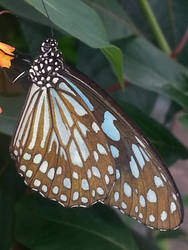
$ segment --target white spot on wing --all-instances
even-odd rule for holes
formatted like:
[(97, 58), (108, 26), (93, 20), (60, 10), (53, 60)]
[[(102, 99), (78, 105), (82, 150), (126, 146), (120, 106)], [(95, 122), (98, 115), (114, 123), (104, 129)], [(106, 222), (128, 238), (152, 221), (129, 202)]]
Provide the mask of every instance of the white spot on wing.
[(141, 213), (139, 213), (139, 218), (142, 219), (143, 218), (143, 214)]
[(140, 150), (145, 159), (145, 160), (149, 162), (150, 160), (147, 154), (146, 155), (146, 151), (141, 148), (143, 147), (139, 147)]
[(109, 182), (109, 178), (108, 175), (105, 175), (105, 182), (108, 186)]
[(35, 187), (39, 187), (41, 185), (41, 181), (37, 179), (34, 180), (34, 185)]
[(100, 154), (104, 154), (107, 155), (107, 151), (106, 150), (103, 146), (102, 144), (98, 143), (97, 146), (97, 148)]
[(164, 186), (163, 182), (160, 177), (156, 176), (154, 176), (154, 182), (157, 188), (159, 187), (163, 187)]
[(173, 202), (171, 202), (170, 207), (171, 212), (172, 214), (175, 210), (176, 212), (176, 204)]
[(59, 191), (59, 187), (58, 186), (54, 186), (52, 190), (53, 194), (58, 194)]
[(73, 174), (72, 174), (74, 179), (78, 179), (78, 173), (74, 171), (73, 170)]
[(154, 222), (155, 221), (155, 217), (153, 215), (149, 215), (149, 220), (150, 222)]
[(92, 166), (92, 169), (93, 175), (97, 177), (97, 178), (101, 178), (101, 175), (98, 168), (94, 166)]
[(42, 191), (46, 193), (48, 189), (46, 185), (42, 185)]
[[(59, 107), (61, 107), (61, 105), (64, 105), (62, 101), (55, 90), (52, 88), (50, 88), (50, 90), (53, 102), (53, 106), (55, 115), (55, 119), (56, 125), (58, 129), (58, 131), (59, 137), (60, 137), (63, 144), (63, 145), (67, 145), (68, 142), (70, 137), (70, 132), (69, 127), (68, 129), (62, 119), (60, 112)], [(68, 114), (65, 116), (68, 117)]]
[[(64, 91), (66, 91), (70, 93), (75, 96), (77, 95), (63, 82), (62, 81), (59, 85), (59, 88), (63, 90)], [(57, 79), (58, 79), (58, 78), (57, 77)], [(54, 79), (53, 78), (53, 80), (54, 80)]]
[(156, 203), (157, 202), (157, 198), (156, 194), (153, 190), (149, 189), (147, 193), (147, 199), (149, 202)]
[(33, 160), (33, 163), (38, 164), (40, 163), (42, 159), (42, 155), (40, 154), (36, 154)]
[(87, 175), (90, 180), (92, 173), (91, 175), (91, 170), (89, 168), (87, 171)]
[(110, 149), (111, 153), (113, 157), (114, 158), (118, 158), (119, 156), (119, 150), (116, 148), (118, 147), (116, 147), (112, 145), (111, 144)]
[(34, 122), (32, 137), (31, 141), (28, 147), (31, 151), (34, 147), (36, 142), (37, 134), (39, 124), (40, 116), (41, 118), (42, 107), (45, 95), (47, 94), (45, 93), (47, 92), (43, 91), (38, 102), (37, 109), (35, 117)]
[(82, 197), (81, 200), (83, 203), (87, 203), (88, 201), (89, 200), (85, 197)]
[(79, 193), (78, 192), (74, 192), (73, 195), (73, 201), (78, 200), (79, 196)]
[(95, 161), (98, 161), (99, 157), (97, 152), (95, 151), (93, 151), (93, 153)]
[(70, 178), (64, 178), (63, 183), (64, 187), (68, 188), (66, 189), (71, 189), (71, 183)]
[(82, 189), (85, 190), (89, 190), (89, 184), (87, 180), (86, 179), (82, 179), (81, 184)]
[(138, 206), (135, 206), (135, 212), (138, 213)]
[(99, 195), (103, 195), (104, 194), (104, 190), (100, 187), (97, 187), (97, 192)]
[(107, 168), (109, 173), (111, 176), (114, 172), (114, 170), (112, 166), (110, 165), (109, 164)]
[(145, 148), (145, 146), (141, 140), (136, 136), (135, 137), (136, 139), (143, 148)]
[(133, 157), (134, 156), (131, 156), (130, 167), (132, 175), (136, 178), (140, 177), (139, 176), (139, 172), (137, 164)]
[(26, 152), (23, 156), (24, 160), (30, 160), (31, 158), (31, 154), (27, 153)]
[(24, 173), (26, 170), (26, 166), (25, 165), (21, 165), (20, 167), (20, 171), (21, 169)]
[(60, 167), (57, 168), (56, 175), (61, 175), (62, 173), (62, 167), (58, 166)]
[(143, 195), (140, 195), (139, 200), (139, 204), (140, 202), (141, 207), (145, 207), (146, 206), (145, 199)]
[(120, 177), (120, 173), (119, 169), (116, 169), (116, 179), (117, 181)]
[(164, 181), (167, 182), (166, 178), (163, 174), (162, 172), (161, 175)]
[(89, 131), (87, 127), (82, 123), (78, 121), (78, 124), (82, 133), (86, 138), (87, 135), (87, 131)]
[(161, 220), (164, 221), (167, 219), (167, 212), (165, 211), (164, 210), (161, 214)]
[[(56, 155), (58, 153), (58, 149), (59, 143), (56, 135), (54, 131), (55, 130), (53, 130), (50, 141), (48, 152), (50, 152), (52, 150), (52, 146), (54, 143), (55, 141), (56, 149)], [(60, 153), (61, 155), (61, 150)]]
[(44, 148), (46, 141), (47, 137), (50, 127), (49, 109), (49, 107), (47, 97), (46, 88), (44, 91), (46, 94), (44, 100), (44, 111), (43, 120), (44, 118), (43, 127), (43, 137), (41, 143), (41, 147)]
[(125, 209), (127, 208), (127, 206), (125, 202), (122, 202), (121, 205), (122, 208)]
[(39, 169), (42, 173), (46, 173), (48, 166), (48, 162), (46, 161), (44, 161), (41, 165)]
[(63, 147), (60, 147), (60, 156), (62, 157), (63, 156), (66, 161), (67, 159), (67, 155)]
[(142, 169), (143, 169), (143, 168), (145, 164), (145, 162), (141, 153), (139, 149), (136, 144), (132, 144), (132, 149), (139, 164)]
[(116, 203), (119, 199), (119, 192), (114, 192), (114, 200)]
[(70, 102), (70, 103), (73, 107), (75, 111), (79, 116), (83, 116), (87, 114), (87, 112), (84, 108), (84, 107), (79, 104), (75, 99), (68, 95), (64, 93), (61, 94)]
[(54, 179), (55, 169), (54, 168), (50, 168), (50, 170), (49, 170), (47, 175), (50, 180), (53, 180)]
[(111, 139), (115, 141), (119, 141), (120, 139), (120, 135), (119, 130), (115, 127), (114, 122), (114, 120), (117, 120), (115, 116), (108, 111), (107, 110), (104, 114), (104, 121), (101, 126), (102, 129), (105, 134)]
[(67, 201), (67, 196), (63, 194), (60, 196), (61, 201), (62, 200), (63, 201)]
[(69, 151), (71, 160), (73, 164), (79, 166), (79, 167), (83, 167), (83, 163), (77, 149), (75, 142), (74, 143), (73, 139), (70, 145)]
[(74, 136), (76, 141), (81, 153), (83, 159), (85, 162), (88, 158), (90, 154), (89, 155), (89, 151), (85, 143), (77, 129), (74, 129)]
[(124, 193), (127, 197), (131, 197), (132, 195), (132, 189), (129, 184), (125, 182), (124, 185)]
[(31, 178), (33, 173), (33, 171), (31, 170), (27, 170), (26, 175), (26, 177)]
[(174, 192), (173, 195), (174, 200), (177, 200), (177, 198)]
[(95, 132), (95, 134), (96, 132), (97, 134), (100, 129), (98, 125), (97, 126), (96, 122), (93, 122), (92, 124), (92, 128)]

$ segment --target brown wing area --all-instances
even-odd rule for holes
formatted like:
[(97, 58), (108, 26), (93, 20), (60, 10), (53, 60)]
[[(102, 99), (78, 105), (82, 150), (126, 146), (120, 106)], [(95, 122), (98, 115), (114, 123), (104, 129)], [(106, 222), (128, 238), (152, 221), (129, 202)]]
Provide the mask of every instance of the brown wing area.
[[(150, 149), (150, 146), (145, 141), (145, 140), (137, 135), (139, 142), (132, 135), (131, 140), (127, 137), (123, 139), (126, 140), (125, 147), (127, 154), (124, 158), (124, 163), (117, 168), (118, 174), (116, 177), (116, 182), (109, 196), (105, 202), (105, 204), (119, 208), (121, 211), (152, 228), (164, 230), (176, 228), (181, 223), (183, 214), (180, 196), (170, 174), (157, 157)], [(129, 150), (130, 148), (133, 148), (130, 153)]]
[[(111, 153), (115, 161), (116, 171), (116, 180), (115, 184), (105, 200), (105, 204), (118, 208), (121, 212), (126, 214), (145, 224), (150, 227), (162, 230), (173, 229), (177, 228), (183, 220), (183, 208), (181, 198), (176, 186), (168, 170), (161, 161), (151, 146), (147, 141), (142, 134), (122, 111), (115, 104), (111, 98), (110, 98), (85, 76), (79, 73), (77, 74), (68, 68), (68, 76), (72, 81), (77, 83), (77, 87), (85, 94), (90, 90), (90, 99), (95, 107), (94, 115), (97, 120), (100, 121), (100, 127), (106, 136)], [(120, 137), (117, 136), (119, 132)]]
[(65, 85), (57, 91), (52, 88), (41, 90), (33, 84), (29, 94), (10, 148), (12, 156), (17, 162), (18, 172), (24, 176), (25, 183), (45, 197), (55, 200), (65, 206), (87, 206), (92, 204), (99, 200), (103, 201), (112, 188), (115, 178), (115, 171), (114, 160), (111, 154), (107, 143), (106, 138), (92, 112), (77, 94)]

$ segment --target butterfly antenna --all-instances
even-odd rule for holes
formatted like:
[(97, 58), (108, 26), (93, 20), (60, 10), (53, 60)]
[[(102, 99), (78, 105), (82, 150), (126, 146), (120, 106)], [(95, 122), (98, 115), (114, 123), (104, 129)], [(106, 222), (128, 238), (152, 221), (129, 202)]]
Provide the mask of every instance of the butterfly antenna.
[(44, 2), (44, 0), (42, 0), (43, 7), (47, 16), (47, 17), (49, 20), (51, 30), (51, 34), (54, 39), (54, 34), (53, 29), (52, 22), (49, 16), (46, 6)]

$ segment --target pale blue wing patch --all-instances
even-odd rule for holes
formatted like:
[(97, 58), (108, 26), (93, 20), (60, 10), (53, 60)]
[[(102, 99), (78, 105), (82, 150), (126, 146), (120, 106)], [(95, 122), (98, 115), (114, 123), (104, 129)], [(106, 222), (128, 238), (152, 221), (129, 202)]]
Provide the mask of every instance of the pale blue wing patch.
[(82, 99), (88, 107), (90, 111), (94, 111), (94, 107), (93, 106), (89, 100), (83, 93), (83, 92), (74, 85), (71, 81), (64, 77), (64, 78), (69, 84), (77, 93)]
[(119, 141), (120, 139), (120, 133), (118, 129), (116, 128), (114, 124), (114, 120), (117, 120), (113, 114), (108, 111), (107, 110), (104, 114), (104, 120), (101, 126), (101, 127), (103, 131), (108, 137), (114, 141)]

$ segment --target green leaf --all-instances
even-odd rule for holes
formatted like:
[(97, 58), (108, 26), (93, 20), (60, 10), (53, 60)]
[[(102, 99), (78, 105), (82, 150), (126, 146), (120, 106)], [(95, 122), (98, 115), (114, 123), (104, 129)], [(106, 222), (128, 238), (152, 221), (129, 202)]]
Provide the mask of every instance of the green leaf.
[[(110, 45), (109, 44), (106, 32), (102, 22), (94, 10), (79, 0), (76, 1), (76, 5), (74, 0), (66, 1), (67, 0), (58, 1), (48, 0), (44, 0), (44, 3), (49, 15), (50, 19), (58, 28), (62, 29), (80, 40), (84, 42), (88, 45), (94, 48), (104, 48)], [(37, 10), (46, 16), (46, 13), (41, 1), (35, 0), (27, 0), (26, 2), (31, 5)]]
[[(143, 26), (145, 29), (145, 18), (143, 18), (143, 14), (138, 12), (138, 8), (136, 8), (136, 4), (128, 0), (124, 6), (127, 13), (123, 10), (122, 6), (119, 5), (117, 1), (109, 0), (110, 1), (100, 0), (85, 0), (88, 4), (94, 8), (103, 20), (105, 27), (108, 32), (109, 36), (112, 40), (124, 38), (121, 43), (117, 43), (124, 53), (125, 58), (124, 71), (124, 76), (127, 81), (136, 85), (166, 96), (185, 108), (188, 108), (188, 97), (187, 99), (188, 91), (188, 70), (178, 63), (170, 58), (165, 54), (143, 38), (134, 36), (142, 33), (135, 28), (127, 14), (134, 13), (135, 15), (133, 19), (136, 22), (139, 29), (143, 30)], [(163, 7), (159, 6), (157, 1), (152, 1), (157, 13), (161, 10), (161, 24), (167, 27), (165, 30), (169, 30), (169, 19), (166, 18), (170, 11), (174, 11), (177, 16), (176, 9), (177, 6), (179, 13), (179, 25), (177, 29), (179, 35), (179, 30), (186, 26), (186, 22), (182, 20), (182, 25), (180, 21), (181, 17), (181, 12), (185, 13), (188, 6), (186, 3), (185, 6), (185, 10), (183, 5), (177, 0), (175, 0), (175, 5), (171, 6), (173, 10), (168, 6), (166, 6), (166, 2), (162, 3)], [(112, 33), (112, 27), (116, 27), (115, 28)], [(126, 7), (130, 5), (130, 9)], [(169, 31), (172, 32), (173, 28)], [(182, 12), (180, 11), (182, 7)], [(172, 42), (172, 35), (171, 40)]]
[(183, 114), (178, 118), (179, 120), (187, 130), (188, 128), (188, 114), (185, 113)]
[[(108, 40), (106, 32), (104, 26), (102, 22), (94, 10), (79, 0), (77, 0), (76, 5), (74, 0), (68, 0), (70, 1), (63, 0), (60, 2), (55, 2), (51, 0), (45, 0), (44, 2), (47, 9), (49, 13), (50, 19), (57, 27), (65, 31), (69, 34), (77, 38), (93, 48), (101, 48), (104, 54), (111, 64), (114, 71), (116, 75), (123, 87), (123, 63), (121, 50), (117, 47), (110, 44)], [(45, 15), (46, 15), (44, 8), (41, 2), (37, 0), (29, 0), (31, 1), (26, 1), (39, 11)]]
[(11, 248), (11, 246), (13, 239), (13, 207), (12, 198), (0, 189), (0, 229), (1, 240), (0, 243), (0, 249), (3, 250), (7, 250)]
[(123, 57), (121, 51), (121, 50), (114, 46), (113, 46), (106, 48), (102, 49), (102, 51), (106, 57), (111, 63), (112, 67), (118, 78), (120, 82), (122, 89), (124, 90), (123, 72)]
[(118, 40), (123, 38), (127, 38), (133, 35), (135, 35), (139, 33), (131, 20), (128, 16), (125, 11), (122, 7), (118, 2), (118, 1), (111, 0), (105, 1), (107, 0), (84, 0), (85, 4), (86, 3), (94, 9), (99, 15), (103, 21), (106, 31), (107, 31), (109, 40), (112, 41)]
[(183, 66), (169, 58), (169, 57), (151, 44), (145, 40), (141, 38), (134, 39), (128, 39), (118, 44), (121, 48), (125, 55), (126, 61), (124, 71), (126, 80), (136, 85), (151, 91), (153, 91), (166, 96), (173, 100), (183, 107), (188, 109), (188, 70)]
[[(68, 0), (70, 1), (62, 0), (63, 1), (44, 0), (45, 5), (49, 14), (51, 22), (55, 25), (61, 30), (66, 32), (72, 36), (77, 38), (91, 47), (105, 50), (105, 55), (111, 64), (114, 71), (118, 79), (123, 87), (123, 76), (122, 67), (123, 62), (122, 58), (122, 54), (119, 48), (110, 44), (103, 24), (101, 20), (94, 10), (80, 0), (77, 0), (76, 5), (74, 0)], [(30, 19), (43, 24), (46, 23), (46, 19), (42, 18), (40, 22), (41, 14), (36, 18), (36, 11), (31, 11), (31, 7), (26, 5), (23, 0), (19, 0), (15, 2), (8, 0), (4, 1), (0, 0), (0, 4), (9, 9), (13, 12), (25, 18)], [(42, 1), (34, 0), (25, 1), (35, 8), (39, 12), (46, 16), (46, 13), (42, 4)], [(48, 19), (48, 25), (50, 22)]]
[(112, 250), (121, 249), (138, 249), (134, 241), (134, 239), (130, 231), (122, 222), (118, 215), (111, 209), (98, 204), (90, 208), (64, 208), (58, 204), (51, 201), (51, 202), (46, 199), (40, 198), (33, 195), (24, 199), (16, 205), (16, 229), (15, 231), (16, 239), (24, 245), (29, 248), (37, 250), (63, 249), (67, 249), (71, 250), (80, 248), (84, 250), (93, 249), (114, 249)]
[(183, 196), (183, 204), (186, 206), (188, 206), (188, 195), (184, 195), (186, 196)]
[(2, 113), (0, 116), (0, 133), (3, 133), (7, 135), (12, 135), (17, 123), (19, 113), (21, 112), (21, 109), (23, 105), (24, 101), (25, 98), (23, 96), (15, 97), (6, 97), (0, 96), (0, 107), (1, 107), (3, 112)]
[(23, 194), (24, 186), (23, 188), (23, 183), (19, 182), (20, 180), (18, 175), (16, 172), (15, 166), (12, 164), (7, 160), (8, 156), (8, 151), (9, 139), (7, 136), (3, 135), (0, 134), (0, 142), (1, 140), (0, 147), (0, 233), (1, 237), (0, 244), (0, 249), (3, 250), (9, 250), (11, 247), (13, 241), (14, 233), (14, 205), (16, 201), (21, 194)]
[(134, 238), (135, 238), (137, 243), (139, 246), (139, 250), (160, 250), (160, 249), (157, 244), (155, 240), (150, 238), (151, 237), (143, 236), (142, 235), (135, 232), (134, 234)]
[(154, 145), (154, 146), (159, 153), (161, 157), (167, 165), (171, 165), (172, 164), (179, 159), (187, 159), (188, 157), (188, 151), (171, 133), (171, 132), (162, 125), (157, 122), (151, 118), (150, 118), (138, 109), (136, 108), (132, 105), (124, 102), (120, 102), (118, 101), (119, 104), (124, 111), (128, 113), (128, 114), (133, 120), (141, 129), (144, 133), (146, 137), (150, 140), (151, 144)]
[[(80, 71), (87, 75), (98, 84), (102, 88), (107, 90), (112, 96), (114, 100), (125, 101), (132, 104), (140, 109), (145, 112), (148, 116), (152, 110), (156, 100), (157, 94), (137, 86), (130, 84), (126, 87), (126, 91), (123, 92), (119, 86), (118, 86), (117, 81), (113, 75), (111, 71), (109, 66), (102, 55), (95, 50), (93, 50), (83, 44), (80, 44), (78, 52), (78, 62), (77, 66)], [(117, 90), (115, 87), (113, 91), (113, 87), (117, 86)], [(139, 98), (137, 97), (139, 92)], [(88, 60), (90, 62), (88, 65)], [(110, 91), (111, 86), (112, 88)]]

